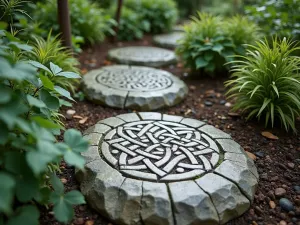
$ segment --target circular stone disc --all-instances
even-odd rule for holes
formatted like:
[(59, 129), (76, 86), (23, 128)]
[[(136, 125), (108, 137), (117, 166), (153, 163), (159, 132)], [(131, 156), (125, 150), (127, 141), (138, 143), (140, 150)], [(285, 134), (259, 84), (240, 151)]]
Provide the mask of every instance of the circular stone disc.
[(153, 40), (155, 44), (156, 44), (162, 47), (171, 48), (176, 48), (178, 45), (178, 40), (180, 40), (184, 35), (184, 33), (182, 32), (172, 32), (174, 33), (158, 35), (154, 36)]
[(213, 225), (224, 224), (230, 220), (243, 214), (249, 207), (253, 199), (258, 180), (258, 173), (252, 160), (247, 156), (242, 148), (227, 134), (198, 120), (156, 113), (134, 113), (124, 114), (102, 120), (87, 130), (84, 135), (91, 145), (87, 152), (82, 153), (86, 160), (86, 172), (77, 172), (77, 177), (81, 183), (81, 189), (90, 205), (101, 214), (106, 216), (116, 224), (159, 225), (188, 225), (192, 224), (207, 225)]
[(122, 64), (131, 65), (138, 65), (154, 67), (159, 67), (175, 63), (176, 61), (176, 57), (174, 52), (169, 50), (164, 49), (155, 47), (134, 46), (132, 47), (125, 47), (121, 48), (113, 49), (108, 52), (108, 57), (112, 60)]
[(127, 108), (147, 111), (158, 109), (158, 108), (172, 106), (178, 103), (186, 96), (188, 89), (186, 85), (178, 78), (174, 76), (169, 72), (152, 68), (136, 66), (116, 65), (112, 66), (107, 66), (97, 70), (92, 70), (83, 77), (83, 90), (86, 94), (87, 98), (94, 102), (117, 108)]

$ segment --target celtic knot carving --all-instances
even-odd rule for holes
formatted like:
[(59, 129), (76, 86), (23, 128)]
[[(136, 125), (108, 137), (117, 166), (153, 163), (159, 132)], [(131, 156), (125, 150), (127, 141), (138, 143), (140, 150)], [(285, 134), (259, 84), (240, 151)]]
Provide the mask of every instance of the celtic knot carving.
[(109, 87), (121, 90), (132, 91), (155, 91), (165, 89), (171, 86), (173, 82), (169, 77), (162, 74), (155, 70), (143, 70), (131, 68), (132, 69), (123, 69), (119, 69), (109, 70), (103, 70), (97, 75), (96, 80), (98, 82)]
[(140, 121), (127, 123), (112, 130), (105, 136), (105, 141), (102, 147), (102, 153), (104, 158), (125, 174), (142, 179), (162, 181), (170, 181), (190, 179), (198, 176), (213, 169), (217, 164), (219, 160), (219, 150), (216, 144), (210, 137), (196, 129), (183, 124), (165, 121)]

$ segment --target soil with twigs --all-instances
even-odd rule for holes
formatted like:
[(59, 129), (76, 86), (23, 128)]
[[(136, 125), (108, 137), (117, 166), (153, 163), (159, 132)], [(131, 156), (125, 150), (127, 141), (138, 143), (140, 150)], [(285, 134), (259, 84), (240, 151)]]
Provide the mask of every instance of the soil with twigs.
[[(228, 75), (220, 74), (214, 78), (206, 76), (202, 77), (196, 75), (192, 76), (188, 76), (188, 72), (183, 68), (181, 62), (176, 65), (170, 66), (163, 68), (184, 80), (189, 87), (189, 94), (183, 102), (173, 107), (159, 110), (159, 112), (189, 117), (204, 121), (230, 134), (236, 142), (237, 142), (254, 158), (260, 176), (260, 180), (253, 204), (247, 212), (239, 218), (227, 223), (229, 225), (278, 225), (300, 225), (300, 192), (297, 188), (300, 184), (300, 137), (291, 133), (287, 133), (281, 128), (268, 129), (264, 128), (263, 123), (259, 123), (255, 121), (250, 121), (246, 122), (244, 118), (238, 114), (230, 112), (231, 108), (232, 102), (226, 101), (224, 82), (228, 79)], [(75, 128), (83, 132), (87, 128), (95, 124), (97, 121), (131, 111), (127, 110), (114, 109), (94, 104), (85, 100), (79, 101), (72, 106), (78, 117), (73, 119), (64, 121), (66, 128)], [(109, 49), (123, 46), (152, 45), (152, 38), (148, 36), (140, 41), (112, 43), (108, 41), (102, 44), (84, 48), (82, 53), (78, 55), (81, 65), (81, 71), (85, 73), (90, 70), (111, 64), (111, 62), (106, 60), (107, 53)], [(69, 224), (80, 225), (113, 225), (110, 221), (98, 214), (87, 205), (75, 206), (75, 219)], [(79, 189), (79, 185), (75, 178), (74, 172), (74, 168), (62, 163), (60, 176), (65, 185), (67, 191), (75, 189)], [(44, 209), (43, 207), (40, 222), (43, 225), (49, 225), (60, 224), (54, 220), (52, 209)], [(288, 212), (284, 211), (280, 206), (279, 199), (283, 197), (289, 199), (295, 207), (294, 211)], [(280, 139), (275, 140), (262, 136), (262, 131), (269, 131)], [(296, 124), (297, 129), (300, 130), (300, 121), (298, 117)], [(85, 117), (86, 121), (79, 123), (80, 119)], [(66, 114), (67, 109), (63, 109), (62, 114)]]

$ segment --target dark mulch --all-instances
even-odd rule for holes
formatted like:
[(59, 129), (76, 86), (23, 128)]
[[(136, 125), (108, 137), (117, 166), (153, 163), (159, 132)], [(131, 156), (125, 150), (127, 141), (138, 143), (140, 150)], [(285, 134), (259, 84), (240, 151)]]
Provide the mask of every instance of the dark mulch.
[[(300, 185), (300, 137), (286, 132), (280, 128), (269, 129), (273, 134), (278, 136), (280, 140), (269, 140), (262, 136), (261, 132), (266, 130), (263, 126), (255, 121), (246, 122), (244, 118), (238, 116), (234, 117), (228, 115), (230, 108), (228, 104), (224, 105), (224, 99), (225, 89), (223, 83), (228, 77), (222, 75), (215, 78), (205, 77), (194, 78), (186, 76), (187, 74), (180, 64), (164, 68), (169, 71), (178, 76), (186, 82), (191, 91), (185, 101), (172, 108), (159, 110), (160, 112), (190, 117), (205, 121), (232, 135), (233, 139), (239, 143), (248, 151), (258, 155), (255, 162), (257, 166), (260, 177), (260, 181), (254, 202), (249, 210), (243, 216), (228, 223), (228, 225), (246, 225), (250, 224), (269, 225), (283, 224), (294, 225), (300, 225), (300, 192), (294, 191), (293, 186)], [(87, 101), (78, 101), (73, 107), (77, 115), (88, 118), (85, 124), (79, 124), (78, 119), (64, 121), (67, 128), (75, 128), (83, 131), (100, 120), (109, 117), (128, 112), (128, 110), (113, 109), (93, 104)], [(151, 37), (147, 37), (140, 41), (113, 44), (108, 41), (102, 44), (91, 47), (86, 47), (84, 51), (78, 56), (81, 63), (81, 68), (83, 72), (109, 64), (105, 59), (108, 50), (117, 46), (142, 45), (151, 45)], [(87, 206), (79, 206), (75, 208), (76, 214), (73, 224), (100, 225), (104, 225), (111, 224), (108, 220), (99, 215)], [(291, 200), (296, 207), (296, 210), (292, 212), (284, 212), (279, 205), (279, 199), (274, 196), (274, 190), (280, 187), (286, 190), (285, 197)], [(74, 176), (74, 169), (62, 164), (61, 166), (62, 172), (61, 177), (67, 179), (66, 186), (66, 190), (78, 189), (79, 186)], [(41, 225), (58, 224), (54, 219), (50, 209), (42, 211)], [(275, 209), (270, 209), (269, 202), (274, 201), (276, 205)], [(214, 103), (210, 107), (205, 105), (205, 100)], [(300, 130), (300, 122), (298, 119), (296, 127)]]

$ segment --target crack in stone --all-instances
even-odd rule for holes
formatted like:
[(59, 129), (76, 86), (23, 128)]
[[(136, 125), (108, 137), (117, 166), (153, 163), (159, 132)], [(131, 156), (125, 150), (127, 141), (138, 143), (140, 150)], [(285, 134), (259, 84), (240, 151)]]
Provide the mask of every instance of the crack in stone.
[(171, 208), (173, 223), (173, 225), (177, 225), (177, 222), (175, 214), (175, 207), (174, 203), (170, 189), (169, 184), (165, 184), (167, 188), (168, 196), (171, 204)]
[(125, 109), (125, 108), (129, 94), (130, 94), (130, 91), (128, 91), (125, 97), (125, 99), (123, 105), (123, 109)]
[(145, 225), (145, 223), (142, 217), (142, 212), (143, 206), (142, 208), (143, 204), (142, 206), (143, 202), (144, 194), (144, 182), (142, 182), (142, 193), (140, 203), (140, 207), (139, 212), (140, 220), (142, 225)]

